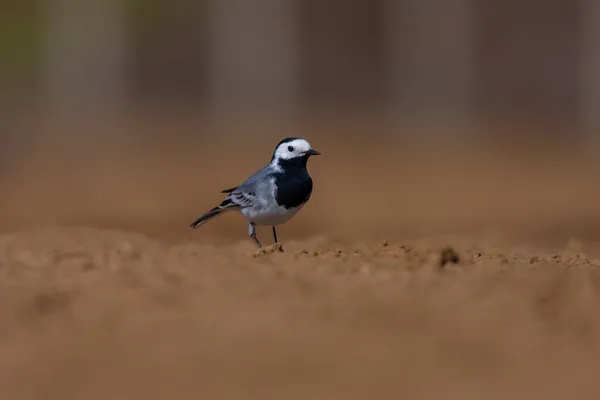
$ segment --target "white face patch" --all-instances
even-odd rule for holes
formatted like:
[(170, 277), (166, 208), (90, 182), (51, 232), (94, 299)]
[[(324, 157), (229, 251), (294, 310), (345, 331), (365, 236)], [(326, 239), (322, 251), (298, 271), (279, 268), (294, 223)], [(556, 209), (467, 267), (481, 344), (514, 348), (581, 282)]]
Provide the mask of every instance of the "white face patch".
[(285, 160), (290, 159), (301, 156), (307, 152), (312, 149), (309, 142), (303, 139), (295, 139), (295, 140), (288, 142), (280, 144), (276, 149), (274, 155), (274, 160), (281, 159)]

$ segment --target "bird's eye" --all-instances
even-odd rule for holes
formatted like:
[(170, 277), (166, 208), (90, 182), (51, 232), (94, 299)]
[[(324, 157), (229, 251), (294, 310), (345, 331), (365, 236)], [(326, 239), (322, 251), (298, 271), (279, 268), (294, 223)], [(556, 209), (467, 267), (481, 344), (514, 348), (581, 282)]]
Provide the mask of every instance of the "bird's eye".
[(288, 146), (288, 150), (289, 152), (293, 152), (294, 151), (294, 147), (292, 146)]

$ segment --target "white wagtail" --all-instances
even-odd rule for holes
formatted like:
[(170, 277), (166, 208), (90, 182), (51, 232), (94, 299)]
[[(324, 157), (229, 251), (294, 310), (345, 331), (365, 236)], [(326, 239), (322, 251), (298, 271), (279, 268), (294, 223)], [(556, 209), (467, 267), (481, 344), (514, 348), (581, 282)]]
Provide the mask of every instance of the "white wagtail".
[(230, 193), (220, 204), (199, 217), (189, 226), (194, 229), (216, 216), (226, 211), (237, 210), (249, 221), (249, 236), (255, 241), (259, 248), (263, 247), (257, 238), (255, 225), (271, 225), (273, 230), (274, 242), (277, 243), (276, 225), (287, 222), (307, 203), (311, 196), (313, 185), (312, 180), (306, 168), (308, 157), (321, 154), (317, 151), (312, 149), (308, 141), (300, 138), (286, 138), (277, 145), (269, 164), (255, 173), (239, 186), (224, 190), (220, 193)]

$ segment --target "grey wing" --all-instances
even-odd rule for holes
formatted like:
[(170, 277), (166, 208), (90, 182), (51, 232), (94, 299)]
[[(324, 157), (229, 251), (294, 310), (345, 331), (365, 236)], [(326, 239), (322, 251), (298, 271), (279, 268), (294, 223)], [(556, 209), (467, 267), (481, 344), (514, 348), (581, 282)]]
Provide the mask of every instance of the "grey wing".
[(258, 186), (253, 182), (249, 182), (247, 181), (230, 192), (230, 193), (223, 201), (219, 206), (221, 208), (244, 208), (251, 207), (255, 205), (257, 201), (257, 190)]
[(221, 208), (230, 208), (234, 207), (245, 208), (254, 206), (261, 202), (264, 195), (258, 192), (265, 192), (264, 185), (269, 182), (269, 174), (265, 167), (251, 176), (239, 186), (226, 190), (230, 193), (219, 206)]
[(251, 206), (254, 204), (256, 196), (254, 192), (250, 191), (251, 190), (235, 189), (227, 198), (236, 206), (242, 208), (246, 208)]

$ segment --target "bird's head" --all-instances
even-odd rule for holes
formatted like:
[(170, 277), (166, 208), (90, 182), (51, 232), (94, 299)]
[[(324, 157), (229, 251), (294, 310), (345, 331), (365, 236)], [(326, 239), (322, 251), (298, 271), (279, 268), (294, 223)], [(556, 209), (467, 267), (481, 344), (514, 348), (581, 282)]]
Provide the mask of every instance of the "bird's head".
[(283, 166), (283, 164), (297, 164), (305, 166), (307, 161), (310, 156), (318, 155), (322, 154), (312, 148), (308, 141), (300, 138), (285, 138), (276, 147), (271, 162)]

